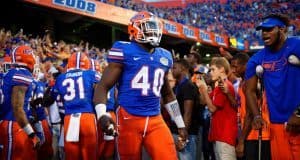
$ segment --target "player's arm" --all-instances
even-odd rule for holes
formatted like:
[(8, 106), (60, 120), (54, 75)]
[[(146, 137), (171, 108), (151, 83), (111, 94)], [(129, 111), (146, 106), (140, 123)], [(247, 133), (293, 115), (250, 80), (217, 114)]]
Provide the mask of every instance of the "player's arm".
[(108, 114), (106, 109), (107, 97), (108, 92), (118, 80), (120, 76), (122, 73), (123, 65), (119, 63), (114, 63), (112, 62), (105, 68), (101, 81), (95, 85), (93, 102), (94, 102), (97, 118), (97, 120), (100, 120), (101, 126), (104, 132), (108, 134), (109, 135), (115, 135), (114, 130), (112, 126), (114, 123), (109, 114)]
[(14, 115), (17, 121), (21, 128), (25, 127), (29, 122), (26, 116), (26, 114), (23, 108), (24, 104), (25, 94), (27, 90), (28, 87), (24, 86), (14, 86), (12, 90), (12, 100), (11, 98), (13, 109)]
[(185, 126), (185, 124), (181, 115), (179, 105), (173, 92), (171, 88), (167, 77), (168, 73), (166, 73), (164, 77), (164, 84), (162, 87), (161, 93), (163, 102), (164, 102), (166, 110), (167, 110), (170, 116), (174, 121), (178, 129), (178, 135), (179, 133), (177, 148), (179, 149), (177, 150), (181, 150), (186, 146), (187, 140), (187, 134), (188, 136)]
[(107, 94), (108, 92), (114, 85), (118, 80), (120, 76), (122, 73), (123, 65), (119, 63), (112, 63), (114, 62), (110, 63), (109, 64), (105, 69), (100, 82), (95, 85), (93, 102), (94, 102), (95, 105), (100, 104), (106, 104), (107, 100)]
[(23, 108), (24, 104), (25, 94), (28, 88), (29, 87), (23, 86), (14, 86), (12, 89), (11, 101), (13, 109), (14, 116), (19, 125), (26, 133), (31, 139), (34, 147), (39, 147), (40, 140), (39, 140), (35, 134), (35, 133), (26, 116), (26, 114)]
[(262, 127), (263, 123), (263, 121), (261, 115), (259, 113), (257, 102), (257, 84), (258, 80), (257, 76), (253, 76), (247, 80), (246, 81), (245, 85), (246, 87), (245, 92), (247, 108), (248, 106), (253, 116), (253, 122), (254, 128), (258, 129)]

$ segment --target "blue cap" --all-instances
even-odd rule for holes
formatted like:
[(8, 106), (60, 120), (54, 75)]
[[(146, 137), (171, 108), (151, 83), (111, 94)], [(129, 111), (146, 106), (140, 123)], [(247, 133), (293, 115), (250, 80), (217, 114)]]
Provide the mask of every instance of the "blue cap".
[(256, 30), (261, 30), (263, 28), (272, 28), (277, 26), (279, 27), (283, 27), (285, 26), (284, 22), (277, 18), (268, 18), (266, 19), (262, 22), (256, 27)]
[(194, 73), (197, 73), (200, 74), (198, 73), (203, 74), (207, 74), (208, 72), (208, 68), (204, 66), (200, 66), (197, 70), (194, 71)]

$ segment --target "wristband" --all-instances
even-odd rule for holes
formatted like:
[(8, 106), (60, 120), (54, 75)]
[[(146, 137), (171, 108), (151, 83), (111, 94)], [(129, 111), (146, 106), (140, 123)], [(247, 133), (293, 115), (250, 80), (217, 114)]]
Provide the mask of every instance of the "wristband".
[(28, 124), (24, 126), (26, 127), (23, 127), (24, 132), (29, 136), (33, 133), (34, 133), (34, 131), (30, 124), (28, 122)]
[(97, 104), (95, 107), (96, 114), (97, 116), (97, 120), (98, 120), (102, 117), (100, 116), (106, 115), (110, 117), (110, 114), (106, 112), (106, 107), (107, 109), (106, 104), (99, 103), (101, 104)]
[(166, 108), (171, 117), (174, 121), (177, 126), (177, 128), (184, 128), (185, 126), (183, 119), (181, 115), (179, 105), (177, 101), (178, 100), (175, 100), (170, 102), (166, 104), (165, 103), (165, 108)]

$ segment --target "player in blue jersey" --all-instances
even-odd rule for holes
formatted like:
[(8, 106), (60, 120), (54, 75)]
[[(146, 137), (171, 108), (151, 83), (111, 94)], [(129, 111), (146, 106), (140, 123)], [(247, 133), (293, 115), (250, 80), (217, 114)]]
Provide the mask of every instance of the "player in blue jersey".
[(67, 67), (68, 71), (58, 76), (54, 85), (52, 95), (55, 99), (59, 94), (62, 99), (65, 110), (64, 125), (64, 142), (65, 158), (68, 160), (84, 159), (85, 160), (93, 160), (97, 159), (97, 131), (96, 120), (93, 103), (94, 84), (100, 81), (100, 75), (94, 71), (90, 70), (90, 61), (86, 54), (79, 52), (77, 52), (72, 54), (68, 61)]
[(51, 159), (53, 155), (52, 140), (52, 136), (49, 125), (47, 119), (47, 115), (44, 106), (42, 106), (42, 100), (44, 96), (45, 88), (45, 83), (41, 81), (38, 79), (39, 73), (38, 71), (36, 75), (34, 74), (35, 79), (33, 81), (32, 90), (33, 90), (30, 104), (32, 108), (32, 112), (35, 113), (36, 123), (35, 121), (34, 127), (37, 134), (41, 141), (41, 146), (38, 152), (38, 159)]
[(172, 160), (177, 159), (175, 145), (171, 134), (160, 113), (160, 102), (161, 96), (166, 108), (177, 125), (179, 134), (179, 140), (177, 146), (181, 150), (186, 144), (187, 132), (179, 109), (177, 100), (168, 83), (167, 74), (173, 63), (172, 57), (170, 52), (162, 48), (158, 47), (162, 34), (162, 25), (158, 19), (151, 13), (143, 11), (133, 16), (130, 21), (128, 28), (130, 36), (131, 42), (124, 42), (118, 41), (114, 43), (108, 55), (108, 60), (109, 64), (104, 72), (100, 83), (96, 85), (94, 97), (95, 108), (103, 130), (108, 134), (114, 133), (110, 126), (113, 122), (106, 112), (107, 93), (112, 86), (118, 83), (118, 102), (119, 106), (116, 111), (117, 119), (117, 131), (119, 134), (117, 138), (117, 149), (120, 159), (124, 160), (131, 159), (141, 159), (142, 145), (143, 145), (153, 160), (164, 159)]
[(300, 103), (300, 66), (294, 63), (293, 59), (300, 58), (300, 39), (295, 37), (287, 38), (287, 28), (289, 25), (289, 19), (283, 15), (277, 14), (272, 14), (264, 18), (264, 21), (255, 29), (261, 30), (265, 48), (261, 50), (251, 57), (248, 63), (245, 76), (246, 82), (246, 101), (252, 112), (253, 116), (253, 123), (255, 128), (258, 129), (262, 127), (264, 123), (262, 116), (259, 113), (256, 94), (258, 78), (257, 73), (261, 76), (266, 95), (270, 117), (271, 152), (273, 160), (291, 159), (299, 159), (300, 155), (300, 108), (298, 107)]
[(37, 159), (37, 152), (33, 149), (39, 147), (40, 141), (36, 135), (34, 129), (30, 123), (29, 118), (31, 115), (29, 104), (32, 92), (32, 83), (33, 79), (32, 74), (34, 67), (36, 63), (35, 57), (33, 51), (30, 47), (26, 46), (17, 46), (12, 50), (11, 55), (11, 60), (14, 68), (9, 69), (7, 73), (4, 74), (3, 78), (3, 82), (2, 89), (4, 97), (3, 102), (0, 108), (0, 119), (3, 120), (0, 124), (0, 144), (3, 144), (3, 153), (0, 158), (1, 159)]

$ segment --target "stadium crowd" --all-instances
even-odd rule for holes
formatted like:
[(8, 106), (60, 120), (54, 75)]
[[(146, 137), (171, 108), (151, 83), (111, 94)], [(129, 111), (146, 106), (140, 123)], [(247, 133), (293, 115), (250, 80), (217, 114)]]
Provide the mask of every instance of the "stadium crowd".
[[(221, 34), (225, 34), (235, 38), (246, 39), (250, 42), (255, 41), (255, 42), (260, 41), (260, 34), (255, 30), (254, 26), (257, 26), (261, 19), (266, 15), (273, 13), (280, 13), (289, 15), (289, 19), (295, 20), (294, 26), (290, 29), (293, 35), (299, 35), (300, 31), (299, 28), (300, 12), (298, 0), (288, 1), (261, 0), (249, 1), (241, 1), (229, 0), (224, 4), (217, 1), (206, 1), (187, 4), (186, 8), (176, 7), (155, 7), (150, 4), (140, 2), (135, 4), (133, 0), (115, 0), (115, 5), (120, 7), (137, 11), (147, 10), (153, 13), (159, 17), (165, 19), (206, 30)], [(114, 2), (104, 1), (110, 4)]]

